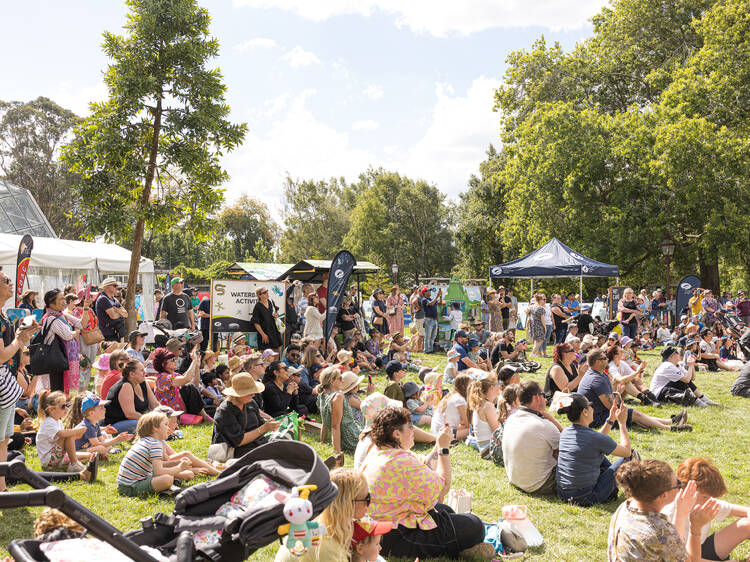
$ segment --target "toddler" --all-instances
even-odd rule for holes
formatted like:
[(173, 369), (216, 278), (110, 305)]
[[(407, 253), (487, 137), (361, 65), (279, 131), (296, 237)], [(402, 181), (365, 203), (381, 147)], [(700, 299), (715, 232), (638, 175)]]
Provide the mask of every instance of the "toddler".
[(455, 377), (453, 390), (443, 399), (435, 410), (431, 422), (431, 426), (430, 433), (437, 436), (446, 424), (453, 429), (455, 439), (463, 440), (468, 436), (470, 427), (467, 411), (467, 403), (466, 399), (469, 386), (473, 379), (467, 375), (462, 374)]
[[(102, 429), (99, 424), (105, 417), (105, 407), (110, 401), (100, 399), (94, 395), (78, 394), (64, 421), (64, 425), (67, 429), (84, 427), (86, 432), (81, 436), (75, 439), (75, 445), (76, 451), (86, 451), (90, 453), (97, 453), (100, 459), (108, 460), (111, 446), (131, 439), (134, 435), (124, 432), (114, 437), (104, 437), (103, 433), (112, 434), (117, 432), (109, 426)], [(113, 449), (112, 453), (119, 453), (119, 449)]]
[(446, 366), (444, 372), (444, 381), (449, 384), (453, 383), (454, 380), (458, 373), (457, 364), (458, 366), (458, 359), (459, 355), (458, 351), (452, 349), (447, 352), (447, 359)]
[(96, 464), (97, 454), (88, 452), (76, 452), (75, 445), (75, 439), (82, 437), (86, 428), (64, 429), (61, 421), (70, 405), (65, 395), (59, 391), (45, 391), (40, 395), (38, 416), (41, 421), (36, 438), (36, 445), (41, 464), (44, 470), (63, 468), (70, 472), (78, 472), (82, 474), (82, 479), (86, 479), (85, 472), (87, 467), (82, 464), (80, 460), (90, 460)]
[(378, 555), (381, 549), (381, 536), (389, 532), (394, 528), (391, 522), (384, 522), (367, 519), (354, 520), (354, 530), (351, 543), (351, 562), (384, 562), (383, 558)]
[(434, 396), (430, 394), (427, 398), (428, 402), (421, 401), (420, 396), (420, 388), (415, 382), (409, 381), (402, 386), (405, 399), (405, 405), (410, 411), (413, 425), (426, 425), (431, 423), (433, 412), (433, 407), (430, 402), (434, 401)]
[[(206, 474), (216, 476), (220, 473), (213, 465), (198, 458), (192, 453), (188, 451), (176, 452), (170, 447), (166, 441), (162, 441), (163, 449), (163, 463), (165, 467), (170, 468), (178, 465), (182, 458), (187, 458), (190, 462), (190, 466), (186, 469), (176, 475), (176, 478), (183, 481), (191, 480), (195, 475), (202, 474)], [(159, 412), (167, 416), (170, 433), (171, 436), (178, 429), (178, 418), (183, 412), (173, 410), (170, 406), (160, 405), (154, 411)]]

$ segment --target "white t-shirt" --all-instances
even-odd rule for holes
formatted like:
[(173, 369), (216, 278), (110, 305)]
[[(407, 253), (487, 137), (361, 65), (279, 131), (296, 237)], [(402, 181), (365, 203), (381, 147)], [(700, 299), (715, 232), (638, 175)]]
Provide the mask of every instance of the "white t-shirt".
[(446, 423), (452, 428), (457, 428), (461, 421), (461, 417), (458, 406), (467, 406), (466, 400), (460, 394), (456, 393), (449, 398), (444, 411), (440, 412), (440, 408), (435, 408), (434, 414), (432, 418), (430, 432), (436, 436)]
[[(716, 499), (719, 509), (717, 514), (713, 521), (719, 522), (730, 516), (732, 509), (732, 504), (722, 500)], [(675, 504), (673, 502), (668, 504), (662, 509), (661, 513), (667, 516), (670, 522), (675, 523)], [(710, 533), (711, 525), (711, 521), (701, 529), (701, 544), (706, 541)], [(689, 518), (685, 518), (684, 527), (682, 530), (678, 529), (678, 532), (682, 531), (685, 537), (689, 536)]]
[(553, 319), (550, 304), (545, 304), (545, 325), (553, 325)]
[(453, 309), (448, 313), (447, 318), (449, 320), (450, 324), (452, 330), (458, 330), (463, 319), (463, 315), (461, 311)]
[(670, 341), (672, 338), (671, 332), (666, 327), (662, 327), (657, 330), (656, 335), (657, 342), (661, 343)]
[(457, 375), (457, 364), (449, 360), (446, 362), (446, 366), (444, 370), (444, 381), (451, 384)]
[(64, 429), (61, 421), (57, 420), (50, 416), (46, 416), (42, 421), (37, 432), (36, 441), (37, 450), (40, 461), (43, 466), (49, 463), (52, 451), (57, 444), (57, 433)]
[(354, 453), (354, 469), (361, 470), (363, 464), (369, 452), (377, 449), (372, 443), (372, 440), (368, 432), (363, 438), (359, 440)]
[(506, 472), (511, 483), (525, 491), (531, 493), (539, 489), (547, 479), (555, 468), (557, 462), (553, 454), (559, 447), (560, 432), (553, 423), (535, 414), (519, 409), (516, 413), (508, 418), (504, 426), (502, 446)]
[(609, 363), (609, 371), (613, 376), (616, 381), (619, 381), (621, 378), (629, 376), (635, 372), (626, 362), (621, 360), (619, 366), (615, 365), (613, 361)]
[(662, 389), (670, 382), (675, 382), (680, 380), (686, 376), (687, 372), (685, 369), (670, 362), (663, 362), (658, 366), (653, 375), (650, 387), (651, 392), (658, 396)]

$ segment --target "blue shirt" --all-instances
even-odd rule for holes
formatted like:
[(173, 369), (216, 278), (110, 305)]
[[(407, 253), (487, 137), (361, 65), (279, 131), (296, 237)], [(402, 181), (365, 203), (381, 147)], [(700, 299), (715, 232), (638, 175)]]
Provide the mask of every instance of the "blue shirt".
[(469, 356), (466, 350), (462, 345), (457, 342), (456, 341), (451, 349), (457, 351), (458, 353), (457, 371), (461, 371), (465, 370), (469, 368), (462, 360), (464, 358)]
[(75, 427), (85, 427), (86, 431), (82, 437), (75, 440), (75, 446), (76, 450), (80, 450), (90, 446), (89, 440), (100, 436), (102, 432), (98, 423), (93, 424), (86, 418)]
[(424, 310), (424, 314), (425, 318), (429, 318), (436, 319), (438, 318), (438, 309), (437, 304), (429, 305), (432, 299), (428, 298), (423, 298), (421, 302), (422, 308)]
[(600, 467), (605, 456), (611, 454), (618, 445), (610, 436), (581, 425), (573, 424), (562, 431), (560, 436), (556, 478), (558, 487), (569, 491), (580, 490), (594, 486), (600, 476)]
[[(202, 299), (198, 306), (198, 310), (206, 313), (210, 315), (210, 298), (206, 297), (207, 298)], [(199, 329), (202, 331), (209, 331), (210, 327), (210, 318), (205, 318), (201, 317), (199, 320)]]
[(573, 316), (579, 315), (580, 311), (581, 310), (573, 310), (574, 306), (580, 308), (580, 303), (575, 300), (571, 301), (567, 300), (563, 303), (563, 306), (568, 308), (570, 311), (569, 313)]
[(594, 419), (590, 427), (601, 427), (606, 420), (609, 414), (609, 410), (601, 401), (599, 395), (613, 394), (613, 390), (609, 379), (606, 374), (600, 374), (590, 368), (581, 380), (578, 387), (577, 392), (585, 396), (592, 404), (594, 412)]

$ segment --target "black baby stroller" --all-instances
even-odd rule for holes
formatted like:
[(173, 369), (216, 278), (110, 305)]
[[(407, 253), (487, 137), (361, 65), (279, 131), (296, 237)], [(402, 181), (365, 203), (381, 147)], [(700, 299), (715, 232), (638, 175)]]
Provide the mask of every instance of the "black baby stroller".
[(155, 347), (165, 347), (168, 340), (172, 338), (180, 339), (186, 344), (193, 346), (199, 344), (203, 341), (203, 334), (198, 330), (191, 331), (187, 328), (183, 328), (174, 330), (170, 321), (165, 318), (156, 321), (151, 324), (153, 331)]
[[(154, 547), (173, 562), (206, 561), (239, 562), (246, 559), (255, 551), (279, 539), (277, 528), (287, 522), (282, 513), (283, 505), (268, 492), (289, 490), (293, 487), (314, 484), (318, 488), (308, 496), (313, 505), (313, 517), (318, 515), (338, 494), (336, 487), (330, 480), (328, 469), (310, 446), (299, 441), (277, 441), (259, 447), (240, 458), (213, 481), (195, 485), (177, 494), (174, 514), (158, 514), (141, 520), (142, 528), (125, 535), (54, 487), (24, 494), (52, 493), (57, 499), (53, 505), (89, 530), (92, 535), (108, 543), (138, 562), (157, 562), (138, 546)], [(26, 540), (11, 542), (10, 551), (18, 562), (47, 561), (39, 547), (39, 541)], [(245, 509), (242, 505), (232, 503), (245, 492), (254, 494), (255, 506)], [(35, 499), (33, 503), (12, 504), (7, 507), (46, 504), (42, 499)], [(0, 503), (7, 497), (24, 492), (0, 495)], [(257, 482), (263, 490), (263, 499), (258, 493)], [(79, 511), (69, 508), (73, 504)]]

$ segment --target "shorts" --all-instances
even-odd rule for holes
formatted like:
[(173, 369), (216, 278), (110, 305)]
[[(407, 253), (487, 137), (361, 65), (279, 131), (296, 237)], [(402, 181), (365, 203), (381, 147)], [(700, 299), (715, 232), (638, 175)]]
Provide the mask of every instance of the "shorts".
[(719, 561), (728, 560), (728, 558), (720, 558), (715, 550), (715, 533), (713, 533), (704, 541), (701, 548), (702, 550), (701, 556), (703, 560), (704, 559), (714, 561)]
[[(421, 319), (414, 319), (414, 327), (416, 331), (416, 333), (420, 336), (424, 336), (425, 333), (424, 328), (424, 318), (419, 318)], [(414, 333), (413, 331), (412, 334)]]
[[(626, 423), (626, 427), (628, 428), (632, 427), (632, 423), (633, 411), (635, 411), (631, 408), (628, 408), (628, 413)], [(612, 429), (619, 429), (619, 425), (617, 421), (616, 420), (612, 427)]]
[(14, 432), (15, 404), (12, 405), (4, 409), (0, 409), (0, 441), (13, 436)]
[(152, 476), (145, 479), (137, 481), (132, 484), (118, 484), (118, 493), (123, 496), (134, 497), (141, 497), (150, 495), (156, 493), (152, 485)]
[(49, 459), (47, 463), (43, 467), (44, 469), (65, 468), (70, 464), (70, 460), (67, 454), (63, 448), (59, 445), (55, 445), (51, 451)]
[(419, 420), (426, 414), (420, 413), (411, 413), (411, 420), (413, 425), (418, 425)]

